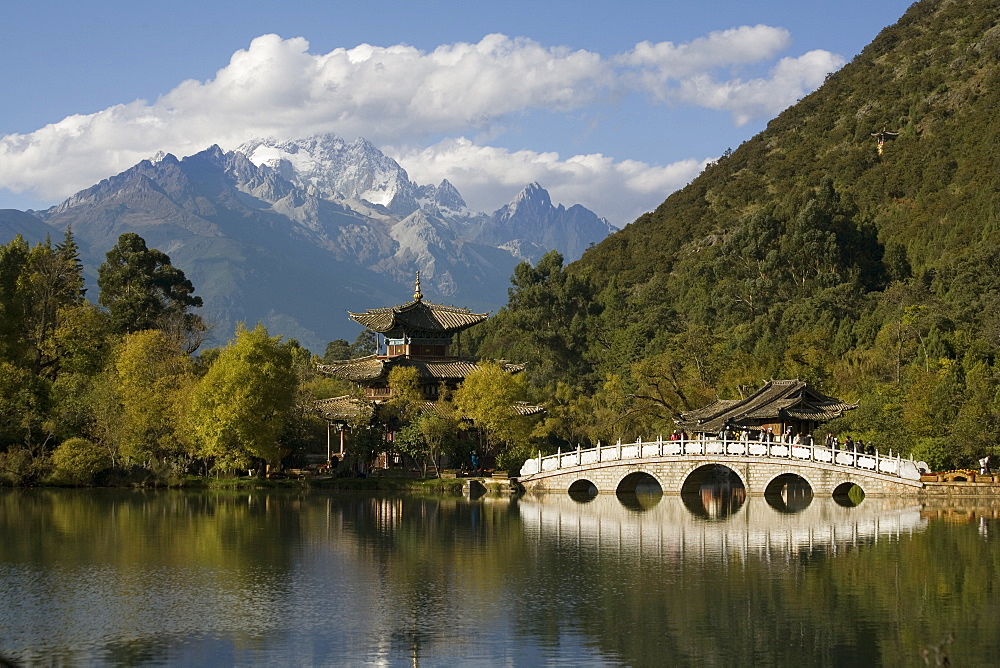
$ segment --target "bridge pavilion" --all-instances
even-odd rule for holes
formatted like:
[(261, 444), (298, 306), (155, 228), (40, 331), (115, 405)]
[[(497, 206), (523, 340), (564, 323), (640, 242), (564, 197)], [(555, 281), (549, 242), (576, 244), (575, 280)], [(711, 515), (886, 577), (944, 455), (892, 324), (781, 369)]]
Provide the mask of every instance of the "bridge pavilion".
[(701, 434), (717, 434), (725, 429), (746, 430), (752, 432), (765, 432), (770, 428), (775, 435), (785, 434), (789, 429), (795, 434), (810, 434), (822, 424), (842, 416), (845, 411), (857, 408), (859, 404), (851, 404), (823, 394), (802, 380), (771, 380), (746, 398), (735, 400), (719, 400), (700, 409), (684, 413), (677, 422), (679, 427), (690, 433)]
[[(313, 408), (329, 422), (340, 425), (342, 454), (344, 429), (348, 423), (356, 423), (359, 417), (377, 416), (378, 407), (391, 398), (389, 375), (395, 367), (411, 367), (417, 370), (419, 387), (428, 409), (432, 408), (442, 391), (456, 389), (469, 374), (479, 369), (478, 359), (461, 355), (461, 332), (486, 320), (489, 313), (475, 313), (468, 309), (431, 303), (423, 300), (418, 272), (413, 300), (403, 305), (371, 309), (361, 313), (347, 312), (350, 318), (384, 339), (375, 353), (364, 357), (330, 362), (316, 367), (320, 373), (351, 382), (363, 390), (363, 398), (348, 395), (317, 401)], [(519, 402), (513, 407), (518, 414), (526, 416), (542, 412), (542, 408)], [(500, 361), (501, 368), (512, 374), (522, 372), (526, 365)]]

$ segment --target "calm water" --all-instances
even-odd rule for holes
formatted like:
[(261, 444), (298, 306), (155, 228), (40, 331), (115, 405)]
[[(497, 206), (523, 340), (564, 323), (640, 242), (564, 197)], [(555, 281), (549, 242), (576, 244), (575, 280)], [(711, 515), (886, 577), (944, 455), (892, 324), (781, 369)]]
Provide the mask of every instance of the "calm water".
[(757, 498), (600, 497), (581, 503), (563, 495), (521, 499), (439, 500), (297, 493), (200, 493), (169, 491), (0, 490), (0, 655), (21, 665), (656, 665), (925, 665), (920, 652), (954, 633), (956, 639), (945, 648), (953, 665), (1000, 665), (1000, 515), (996, 507), (925, 506), (869, 498), (853, 509), (826, 499), (803, 499), (793, 494), (776, 504)]

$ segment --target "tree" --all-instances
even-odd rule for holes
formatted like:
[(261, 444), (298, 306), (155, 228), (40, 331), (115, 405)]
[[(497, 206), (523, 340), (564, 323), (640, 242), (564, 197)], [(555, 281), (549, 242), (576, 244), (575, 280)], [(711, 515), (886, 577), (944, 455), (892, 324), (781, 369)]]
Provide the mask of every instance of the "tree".
[(45, 422), (49, 409), (51, 383), (22, 366), (0, 360), (0, 450), (17, 442), (32, 448), (41, 445), (45, 428)]
[(527, 420), (518, 413), (515, 403), (525, 398), (526, 389), (524, 381), (520, 376), (508, 373), (498, 363), (484, 362), (466, 377), (460, 387), (453, 393), (453, 403), (459, 414), (472, 420), (481, 433), (481, 442), (486, 452), (495, 455), (502, 445), (509, 447), (527, 440), (530, 430)]
[(397, 366), (391, 370), (388, 379), (390, 391), (390, 397), (385, 406), (385, 418), (390, 427), (407, 424), (415, 418), (423, 407), (425, 400), (419, 385), (419, 371), (414, 367)]
[(25, 279), (29, 253), (28, 245), (18, 234), (11, 242), (0, 247), (0, 359), (23, 365), (27, 357), (27, 350), (25, 330), (30, 293)]
[[(397, 432), (393, 443), (400, 451), (410, 457), (421, 466), (422, 477), (426, 477), (428, 466), (433, 463), (436, 471), (439, 454), (450, 452), (453, 448), (458, 431), (458, 422), (446, 409), (444, 414), (436, 410), (428, 410), (419, 414), (414, 420)], [(445, 408), (442, 404), (437, 408)]]
[(270, 337), (262, 324), (251, 330), (242, 325), (238, 326), (235, 339), (223, 349), (195, 388), (191, 396), (190, 424), (202, 456), (214, 459), (216, 468), (222, 470), (248, 468), (253, 458), (259, 458), (276, 465), (281, 458), (281, 446), (279, 439), (294, 403), (297, 381), (292, 350), (277, 337)]
[(601, 311), (601, 304), (596, 300), (593, 286), (588, 279), (567, 272), (563, 265), (563, 256), (555, 250), (543, 255), (534, 268), (527, 261), (517, 265), (512, 278), (508, 305), (482, 327), (480, 333), (472, 335), (482, 337), (477, 354), (494, 358), (529, 359), (534, 362), (527, 372), (538, 385), (554, 383), (558, 378), (569, 377), (582, 380), (589, 377), (591, 366), (586, 356), (590, 331), (588, 319)]
[(111, 384), (110, 398), (119, 409), (102, 412), (102, 418), (113, 422), (106, 425), (104, 431), (114, 435), (118, 453), (128, 461), (149, 466), (153, 457), (164, 464), (176, 466), (184, 457), (192, 454), (184, 423), (188, 405), (187, 398), (195, 380), (191, 359), (179, 346), (175, 340), (158, 330), (147, 330), (126, 335), (117, 350), (107, 379)]
[(93, 483), (95, 475), (102, 470), (108, 468), (111, 462), (106, 451), (96, 444), (83, 438), (75, 437), (62, 442), (52, 453), (53, 477), (56, 482), (73, 485), (89, 485)]
[(349, 359), (351, 356), (351, 345), (344, 339), (336, 339), (336, 340), (328, 342), (322, 360), (324, 363), (328, 364), (333, 361)]
[(377, 336), (373, 331), (365, 329), (356, 338), (350, 349), (347, 359), (360, 357), (364, 357), (370, 355), (375, 354), (376, 350)]
[(106, 260), (98, 269), (99, 303), (109, 310), (113, 332), (123, 333), (162, 328), (177, 331), (187, 335), (196, 335), (205, 332), (205, 326), (199, 317), (188, 312), (189, 308), (202, 306), (202, 299), (193, 295), (194, 287), (181, 270), (171, 265), (170, 258), (159, 250), (147, 248), (143, 238), (132, 232), (120, 236), (117, 244), (106, 255)]
[(72, 232), (67, 230), (65, 240), (54, 248), (48, 239), (32, 248), (27, 259), (27, 274), (24, 279), (30, 299), (25, 315), (25, 337), (29, 344), (32, 367), (36, 373), (44, 373), (53, 379), (59, 372), (59, 357), (55, 337), (62, 310), (82, 305), (85, 291), (82, 265)]

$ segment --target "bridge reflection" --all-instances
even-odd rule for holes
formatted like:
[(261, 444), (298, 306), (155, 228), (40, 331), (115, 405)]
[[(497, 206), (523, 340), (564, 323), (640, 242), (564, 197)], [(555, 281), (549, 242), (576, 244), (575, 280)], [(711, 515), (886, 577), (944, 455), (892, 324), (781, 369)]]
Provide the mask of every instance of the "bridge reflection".
[(540, 495), (523, 497), (517, 504), (528, 535), (581, 549), (618, 552), (636, 556), (650, 555), (688, 559), (725, 560), (753, 555), (781, 559), (801, 558), (805, 554), (831, 553), (923, 531), (929, 521), (921, 513), (921, 506), (904, 499), (866, 499), (860, 506), (846, 507), (826, 498), (806, 500), (802, 493), (793, 488), (782, 491), (780, 506), (771, 499), (747, 497), (741, 488), (723, 488), (707, 485), (696, 494), (648, 498), (638, 506), (610, 495), (597, 495), (583, 504), (565, 495)]

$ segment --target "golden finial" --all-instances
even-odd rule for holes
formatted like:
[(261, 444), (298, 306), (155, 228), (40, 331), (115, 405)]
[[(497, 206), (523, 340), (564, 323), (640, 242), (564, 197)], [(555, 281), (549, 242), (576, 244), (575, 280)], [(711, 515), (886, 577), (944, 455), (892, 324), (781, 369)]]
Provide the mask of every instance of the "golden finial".
[(420, 282), (419, 271), (417, 271), (416, 276), (415, 291), (413, 296), (415, 301), (419, 302), (422, 298), (422, 294), (420, 288)]

